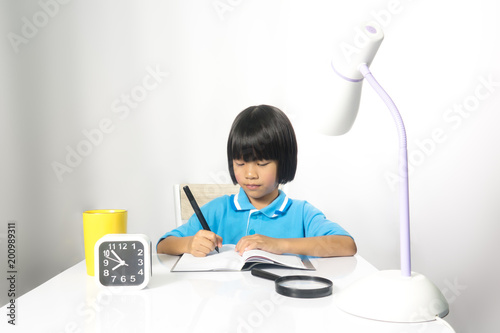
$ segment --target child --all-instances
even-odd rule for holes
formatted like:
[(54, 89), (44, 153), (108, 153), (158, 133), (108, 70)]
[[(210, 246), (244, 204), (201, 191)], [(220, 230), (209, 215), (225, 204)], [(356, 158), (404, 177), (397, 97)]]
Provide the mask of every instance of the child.
[(203, 230), (197, 216), (193, 215), (187, 223), (165, 234), (158, 243), (156, 252), (177, 255), (189, 253), (195, 256), (205, 256), (217, 246), (221, 247), (223, 242), (227, 244), (236, 244), (236, 249), (241, 255), (245, 250), (259, 249), (278, 254), (290, 253), (324, 257), (354, 255), (357, 251), (355, 243), (351, 236), (339, 225), (326, 219), (322, 213), (306, 201), (292, 200), (285, 193), (278, 189), (279, 184), (284, 184), (294, 179), (297, 163), (297, 145), (294, 130), (287, 116), (278, 108), (266, 105), (248, 107), (236, 117), (230, 131), (227, 147), (228, 165), (233, 183), (241, 186), (239, 194), (219, 197), (204, 205), (201, 209), (212, 231)]

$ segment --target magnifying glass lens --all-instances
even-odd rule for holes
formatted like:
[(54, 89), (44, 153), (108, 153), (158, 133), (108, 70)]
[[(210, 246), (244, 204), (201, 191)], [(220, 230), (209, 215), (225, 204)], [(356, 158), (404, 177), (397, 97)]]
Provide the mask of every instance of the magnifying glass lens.
[(328, 296), (332, 294), (332, 283), (330, 280), (320, 277), (306, 276), (302, 275), (290, 276), (285, 276), (281, 277), (275, 274), (256, 268), (252, 269), (252, 275), (275, 281), (276, 292), (285, 296), (301, 298), (312, 298)]
[(329, 285), (320, 281), (306, 280), (290, 280), (288, 281), (283, 281), (279, 283), (279, 285), (286, 288), (290, 288), (304, 290), (308, 290), (321, 288), (328, 287)]

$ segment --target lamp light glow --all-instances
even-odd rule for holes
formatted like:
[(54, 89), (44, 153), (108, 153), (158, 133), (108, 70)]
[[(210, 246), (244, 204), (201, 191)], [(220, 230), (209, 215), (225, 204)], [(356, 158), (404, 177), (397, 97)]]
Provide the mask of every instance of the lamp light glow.
[(338, 80), (343, 80), (340, 99), (332, 115), (322, 119), (318, 122), (322, 126), (319, 130), (324, 134), (333, 135), (340, 135), (346, 133), (352, 127), (357, 115), (361, 93), (362, 82), (365, 78), (388, 107), (395, 122), (398, 131), (399, 145), (399, 165), (400, 189), (399, 207), (400, 213), (400, 236), (401, 270), (380, 271), (354, 283), (336, 295), (336, 302), (339, 308), (350, 314), (376, 320), (396, 322), (421, 322), (434, 320), (438, 317), (445, 317), (449, 311), (449, 305), (442, 293), (429, 279), (422, 275), (411, 271), (409, 208), (409, 200), (407, 142), (405, 127), (399, 111), (390, 97), (376, 80), (370, 71), (369, 67), (384, 37), (382, 30), (378, 24), (373, 23), (357, 28), (356, 32), (366, 32), (362, 38), (363, 48), (353, 54), (353, 58), (337, 57), (332, 64)]

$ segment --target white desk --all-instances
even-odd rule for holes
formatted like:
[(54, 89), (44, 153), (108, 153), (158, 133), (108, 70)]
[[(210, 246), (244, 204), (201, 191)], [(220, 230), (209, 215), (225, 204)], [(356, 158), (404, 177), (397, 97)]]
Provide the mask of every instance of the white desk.
[[(230, 333), (243, 332), (309, 332), (313, 333), (326, 332), (374, 332), (441, 333), (452, 332), (444, 324), (436, 321), (416, 324), (400, 324), (380, 322), (360, 318), (344, 313), (336, 307), (334, 301), (335, 293), (357, 279), (376, 270), (360, 256), (340, 258), (312, 259), (317, 271), (299, 273), (327, 277), (334, 282), (334, 294), (325, 298), (313, 299), (295, 299), (278, 295), (274, 290), (274, 282), (252, 276), (249, 272), (215, 272), (171, 273), (170, 269), (178, 258), (173, 256), (153, 254), (153, 276), (149, 285), (143, 290), (133, 291), (99, 288), (92, 277), (87, 276), (84, 260), (21, 297), (17, 301), (17, 324), (14, 329), (8, 322), (6, 305), (0, 309), (0, 331), (63, 333), (61, 332), (204, 332)], [(298, 271), (277, 269), (272, 271), (282, 275), (294, 273)]]

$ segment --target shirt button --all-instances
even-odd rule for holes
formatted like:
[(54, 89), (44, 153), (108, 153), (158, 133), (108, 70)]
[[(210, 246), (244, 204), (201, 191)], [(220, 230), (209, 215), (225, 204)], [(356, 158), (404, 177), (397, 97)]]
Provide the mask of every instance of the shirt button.
[(255, 234), (255, 230), (253, 229), (252, 228), (249, 232), (249, 235), (251, 235)]

